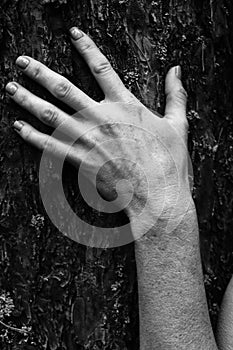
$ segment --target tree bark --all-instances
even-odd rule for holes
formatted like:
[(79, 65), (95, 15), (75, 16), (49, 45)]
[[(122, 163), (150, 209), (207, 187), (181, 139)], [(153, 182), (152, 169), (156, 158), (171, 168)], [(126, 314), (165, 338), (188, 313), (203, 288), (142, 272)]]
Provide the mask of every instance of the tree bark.
[[(232, 230), (233, 148), (232, 107), (233, 66), (232, 62), (233, 36), (233, 6), (231, 0), (206, 1), (194, 0), (147, 1), (138, 0), (2, 0), (0, 16), (1, 107), (0, 128), (0, 206), (1, 210), (0, 235), (0, 303), (12, 299), (13, 309), (9, 316), (3, 306), (0, 312), (0, 341), (2, 349), (49, 350), (109, 349), (116, 350), (139, 349), (138, 328), (137, 287), (133, 244), (109, 250), (84, 247), (63, 236), (51, 223), (43, 207), (39, 192), (38, 176), (39, 152), (23, 143), (11, 128), (15, 119), (24, 119), (45, 133), (52, 131), (6, 98), (4, 88), (7, 81), (16, 80), (34, 93), (72, 113), (68, 108), (60, 104), (42, 88), (19, 73), (14, 63), (18, 56), (24, 54), (31, 56), (68, 78), (96, 100), (101, 100), (103, 95), (84, 62), (72, 48), (67, 33), (71, 26), (76, 25), (90, 35), (107, 56), (124, 82), (143, 103), (163, 114), (164, 104), (164, 80), (166, 72), (171, 66), (181, 64), (183, 73), (183, 83), (189, 95), (188, 116), (190, 127), (189, 147), (195, 174), (194, 197), (197, 205), (201, 236), (201, 246), (206, 285), (211, 316), (214, 326), (223, 291), (232, 272), (233, 260), (232, 250), (233, 238)], [(125, 222), (124, 214), (103, 217), (90, 210), (80, 197), (73, 168), (65, 165), (66, 179), (64, 185), (69, 201), (81, 217), (101, 225)], [(28, 326), (25, 334), (12, 328), (21, 329)]]

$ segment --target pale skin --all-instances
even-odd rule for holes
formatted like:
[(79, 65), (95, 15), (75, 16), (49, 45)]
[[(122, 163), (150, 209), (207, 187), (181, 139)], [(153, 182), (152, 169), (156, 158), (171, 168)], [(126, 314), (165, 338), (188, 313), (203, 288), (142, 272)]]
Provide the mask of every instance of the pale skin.
[[(134, 199), (125, 210), (131, 221), (132, 232), (137, 238), (144, 223), (136, 220), (146, 198), (146, 185), (136, 169), (123, 159), (129, 159), (144, 166), (148, 171), (149, 180), (152, 179), (154, 186), (153, 195), (149, 196), (149, 206), (144, 220), (149, 221), (157, 220), (148, 233), (135, 242), (135, 251), (138, 277), (140, 324), (140, 350), (193, 349), (205, 350), (218, 348), (211, 327), (204, 288), (199, 247), (199, 234), (195, 208), (187, 182), (187, 147), (179, 148), (180, 161), (178, 165), (183, 193), (178, 212), (175, 211), (177, 217), (167, 215), (173, 211), (176, 184), (173, 179), (174, 165), (165, 153), (160, 154), (158, 145), (156, 155), (166, 167), (165, 175), (167, 182), (165, 189), (161, 188), (161, 179), (159, 173), (148, 158), (151, 150), (149, 137), (145, 142), (144, 147), (126, 147), (119, 141), (116, 148), (105, 149), (103, 144), (97, 142), (110, 135), (118, 138), (122, 132), (115, 123), (120, 120), (111, 120), (111, 127), (96, 129), (92, 138), (84, 137), (81, 144), (74, 144), (68, 153), (68, 160), (77, 167), (83, 162), (85, 175), (89, 177), (107, 156), (113, 160), (102, 170), (97, 187), (104, 199), (115, 200), (115, 189), (118, 181), (127, 178), (132, 184), (136, 192)], [(154, 130), (159, 126), (168, 132), (164, 140), (168, 149), (177, 147), (177, 136), (186, 146), (188, 126), (186, 115), (186, 105), (187, 95), (181, 83), (181, 68), (177, 66), (170, 69), (166, 77), (165, 91), (167, 99), (164, 117), (157, 116), (145, 108), (124, 85), (106, 58), (86, 34), (74, 27), (70, 30), (72, 44), (85, 59), (105, 95), (105, 99), (100, 103), (96, 102), (62, 76), (52, 71), (41, 63), (28, 56), (17, 57), (16, 64), (23, 73), (50, 91), (54, 96), (70, 106), (78, 112), (87, 108), (95, 112), (95, 122), (104, 123), (103, 114), (98, 113), (110, 103), (119, 102), (130, 107), (124, 111), (125, 122), (135, 125), (134, 115), (130, 111), (134, 108), (142, 114), (142, 126)], [(58, 108), (36, 96), (16, 82), (9, 82), (6, 87), (7, 93), (14, 101), (27, 110), (44, 123), (54, 128), (63, 127), (65, 133), (78, 137), (83, 134), (88, 127), (95, 125), (92, 119), (73, 118)], [(27, 142), (42, 150), (47, 149), (58, 156), (66, 154), (68, 145), (64, 142), (40, 132), (24, 121), (16, 121), (13, 126), (19, 136)], [(231, 338), (233, 326), (229, 327), (229, 320), (233, 318), (233, 312), (225, 311), (232, 308), (233, 301), (231, 296), (232, 282), (227, 293), (219, 324), (218, 341), (219, 349), (226, 350), (233, 349)], [(158, 217), (158, 203), (166, 189), (166, 201), (163, 215)], [(97, 147), (99, 156), (88, 162), (86, 156), (93, 144)], [(134, 127), (127, 131), (127, 137), (140, 141), (141, 133)], [(167, 231), (168, 220), (176, 222), (171, 233)], [(120, 199), (118, 205), (122, 204)]]

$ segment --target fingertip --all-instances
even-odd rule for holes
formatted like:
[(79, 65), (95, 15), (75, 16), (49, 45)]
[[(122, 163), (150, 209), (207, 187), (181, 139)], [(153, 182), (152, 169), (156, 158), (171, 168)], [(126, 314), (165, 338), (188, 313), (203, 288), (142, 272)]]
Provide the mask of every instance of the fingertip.
[(167, 76), (170, 77), (174, 76), (178, 78), (180, 81), (182, 77), (182, 70), (180, 65), (176, 65), (178, 66), (174, 66), (169, 69), (167, 73)]
[(175, 73), (177, 78), (181, 80), (182, 76), (182, 73), (181, 66), (179, 65), (175, 67)]
[(182, 79), (182, 73), (181, 66), (179, 65), (175, 66), (173, 66), (168, 72), (166, 76), (165, 83), (165, 90), (166, 94), (170, 93), (171, 92), (175, 89), (182, 87), (182, 82), (181, 77)]
[(45, 134), (43, 134), (41, 133), (29, 124), (26, 122), (19, 120), (18, 120), (14, 122), (13, 127), (14, 129), (21, 138), (28, 143), (40, 149), (42, 149), (44, 144), (44, 140)]
[[(166, 95), (166, 102), (165, 115), (170, 119), (174, 119), (177, 124), (178, 120), (182, 120), (182, 125), (187, 125), (186, 115), (187, 93), (184, 88), (181, 79), (182, 72), (181, 71), (181, 67), (182, 66), (178, 65), (171, 68), (168, 73), (166, 79), (165, 89)], [(185, 130), (187, 129), (185, 126)]]
[(20, 132), (24, 126), (24, 122), (20, 121), (15, 121), (13, 125), (13, 127), (16, 132)]
[(26, 56), (20, 56), (16, 59), (15, 63), (18, 67), (22, 69), (26, 69), (30, 62), (29, 58)]
[(76, 41), (80, 39), (84, 36), (84, 34), (79, 28), (75, 27), (71, 27), (69, 30), (70, 36), (72, 40)]
[(14, 82), (9, 82), (5, 87), (6, 92), (11, 96), (13, 96), (16, 92), (18, 88), (18, 85)]

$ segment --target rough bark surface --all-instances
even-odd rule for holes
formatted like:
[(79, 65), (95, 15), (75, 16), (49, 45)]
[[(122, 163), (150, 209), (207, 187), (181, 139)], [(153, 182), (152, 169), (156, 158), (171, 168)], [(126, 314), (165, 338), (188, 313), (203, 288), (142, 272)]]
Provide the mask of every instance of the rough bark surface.
[[(232, 272), (233, 215), (232, 211), (233, 165), (232, 93), (233, 5), (231, 0), (162, 0), (152, 1), (138, 0), (2, 0), (0, 6), (0, 69), (1, 73), (0, 154), (0, 335), (1, 349), (50, 350), (108, 349), (117, 350), (138, 349), (138, 316), (136, 275), (133, 245), (109, 250), (93, 249), (78, 245), (59, 233), (46, 215), (39, 195), (38, 176), (39, 153), (21, 141), (10, 126), (17, 117), (26, 120), (43, 131), (50, 131), (31, 116), (6, 98), (3, 86), (10, 80), (16, 80), (35, 93), (49, 101), (56, 102), (45, 90), (20, 74), (14, 63), (18, 55), (26, 53), (67, 77), (95, 99), (102, 100), (102, 94), (84, 62), (71, 47), (67, 32), (68, 27), (76, 25), (91, 35), (108, 57), (127, 86), (149, 107), (163, 113), (164, 103), (164, 78), (169, 66), (180, 63), (183, 69), (183, 81), (189, 96), (188, 116), (190, 123), (190, 137), (189, 146), (195, 172), (194, 196), (197, 204), (200, 226), (204, 272), (211, 316), (214, 326), (222, 295)], [(67, 179), (64, 184), (70, 201), (81, 217), (100, 223), (125, 220), (123, 216), (102, 218), (97, 216), (84, 204), (79, 195), (73, 169), (66, 165)]]

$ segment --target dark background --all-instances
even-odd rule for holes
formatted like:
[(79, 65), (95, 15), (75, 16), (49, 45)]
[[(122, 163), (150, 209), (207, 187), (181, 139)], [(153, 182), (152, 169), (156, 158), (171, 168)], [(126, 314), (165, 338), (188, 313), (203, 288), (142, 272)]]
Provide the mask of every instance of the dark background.
[[(18, 55), (26, 53), (67, 77), (95, 99), (102, 100), (102, 95), (84, 62), (71, 47), (67, 32), (68, 27), (77, 25), (91, 36), (108, 57), (127, 86), (149, 107), (163, 113), (164, 103), (164, 77), (170, 66), (181, 63), (183, 74), (183, 83), (189, 95), (188, 114), (190, 125), (189, 147), (195, 174), (194, 196), (198, 210), (205, 281), (211, 318), (215, 328), (221, 298), (232, 273), (233, 228), (232, 202), (233, 174), (232, 85), (233, 77), (233, 4), (231, 0), (196, 1), (192, 0), (159, 0), (155, 1), (137, 0), (54, 0), (1, 0), (0, 21), (0, 69), (1, 73), (0, 126), (0, 309), (0, 337), (1, 349), (49, 350), (116, 349), (125, 350), (138, 349), (138, 316), (136, 275), (133, 244), (115, 249), (103, 250), (84, 247), (66, 238), (55, 229), (46, 215), (39, 195), (38, 176), (39, 152), (24, 144), (14, 132), (11, 126), (14, 120), (20, 118), (26, 120), (43, 131), (49, 131), (31, 116), (5, 97), (4, 85), (11, 80), (16, 80), (38, 95), (51, 101), (56, 102), (46, 91), (19, 73), (14, 63)], [(100, 223), (111, 223), (112, 217), (102, 218), (94, 215), (83, 203), (77, 189), (74, 170), (66, 165), (66, 179), (65, 187), (70, 201), (82, 217)], [(27, 326), (25, 334), (20, 331)]]

